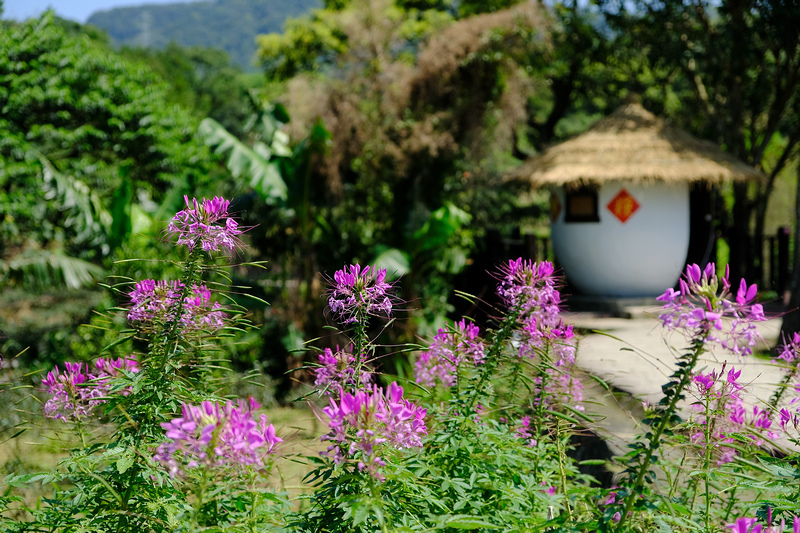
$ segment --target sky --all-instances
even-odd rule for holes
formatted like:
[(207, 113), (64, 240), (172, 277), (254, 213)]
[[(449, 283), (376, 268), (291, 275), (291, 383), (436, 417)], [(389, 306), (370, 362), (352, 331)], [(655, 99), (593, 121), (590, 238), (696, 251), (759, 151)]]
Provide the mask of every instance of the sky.
[(91, 14), (97, 11), (110, 9), (116, 7), (131, 6), (147, 4), (157, 4), (176, 3), (183, 0), (2, 0), (3, 8), (3, 19), (9, 19), (22, 20), (39, 15), (51, 6), (60, 17), (78, 22), (85, 23)]

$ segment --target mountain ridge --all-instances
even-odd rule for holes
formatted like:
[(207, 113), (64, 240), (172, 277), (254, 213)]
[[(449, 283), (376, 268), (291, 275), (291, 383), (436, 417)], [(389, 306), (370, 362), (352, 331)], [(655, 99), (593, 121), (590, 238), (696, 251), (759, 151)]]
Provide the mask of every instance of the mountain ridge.
[(183, 46), (194, 46), (220, 48), (227, 51), (231, 56), (232, 60), (246, 70), (255, 70), (256, 36), (263, 33), (280, 32), (286, 19), (299, 16), (321, 5), (320, 0), (200, 0), (200, 1), (120, 7), (94, 12), (86, 22), (106, 31), (116, 45), (163, 48), (172, 41)]

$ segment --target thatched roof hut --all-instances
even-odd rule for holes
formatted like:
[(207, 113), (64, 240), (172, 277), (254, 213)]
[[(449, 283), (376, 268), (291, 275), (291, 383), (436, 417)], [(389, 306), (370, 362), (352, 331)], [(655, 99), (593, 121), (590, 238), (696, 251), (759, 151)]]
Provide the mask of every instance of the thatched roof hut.
[(733, 180), (763, 179), (763, 174), (726, 153), (713, 143), (698, 139), (656, 117), (637, 103), (629, 103), (618, 108), (613, 114), (599, 121), (584, 133), (572, 139), (551, 147), (526, 161), (514, 174), (516, 178), (529, 180), (534, 186), (559, 185), (575, 186), (601, 183), (608, 180), (621, 180), (639, 184), (656, 181), (671, 182), (702, 182), (716, 183)]
[(576, 290), (588, 295), (653, 297), (675, 284), (687, 259), (697, 253), (699, 263), (711, 259), (714, 227), (710, 216), (711, 196), (706, 187), (691, 187), (696, 182), (712, 184), (733, 180), (764, 179), (761, 173), (725, 153), (712, 143), (697, 139), (657, 118), (637, 103), (628, 103), (579, 136), (550, 148), (525, 162), (513, 176), (529, 182), (535, 187), (549, 187), (551, 191), (551, 236), (555, 258)]

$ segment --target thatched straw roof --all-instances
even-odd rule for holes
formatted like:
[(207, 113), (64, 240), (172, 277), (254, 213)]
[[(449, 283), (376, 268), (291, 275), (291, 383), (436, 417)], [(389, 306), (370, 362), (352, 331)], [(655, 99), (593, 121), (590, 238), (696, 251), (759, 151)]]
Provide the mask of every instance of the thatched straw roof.
[(528, 160), (512, 176), (529, 181), (535, 186), (551, 185), (600, 183), (607, 180), (628, 180), (638, 183), (653, 181), (675, 182), (700, 181), (715, 183), (731, 180), (764, 179), (760, 172), (725, 153), (713, 143), (697, 139), (687, 133), (669, 125), (646, 110), (639, 103), (628, 103), (609, 116), (599, 121), (586, 132), (572, 139), (551, 147)]

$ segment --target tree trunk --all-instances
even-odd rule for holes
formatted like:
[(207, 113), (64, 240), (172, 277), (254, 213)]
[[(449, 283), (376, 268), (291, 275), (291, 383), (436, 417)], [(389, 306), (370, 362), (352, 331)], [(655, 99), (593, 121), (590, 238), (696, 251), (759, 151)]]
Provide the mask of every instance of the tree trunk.
[(752, 255), (750, 228), (751, 212), (748, 194), (748, 183), (734, 183), (734, 201), (731, 226), (726, 236), (730, 249), (730, 256), (729, 261), (732, 285), (737, 287), (741, 278), (747, 279), (751, 273)]
[(795, 199), (795, 224), (793, 240), (794, 251), (791, 280), (790, 296), (786, 312), (783, 316), (781, 331), (781, 336), (778, 342), (785, 338), (791, 338), (793, 333), (800, 332), (800, 302), (800, 165), (797, 166), (798, 180)]

